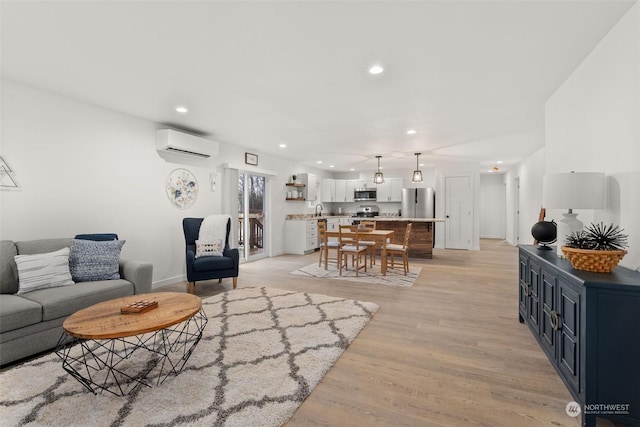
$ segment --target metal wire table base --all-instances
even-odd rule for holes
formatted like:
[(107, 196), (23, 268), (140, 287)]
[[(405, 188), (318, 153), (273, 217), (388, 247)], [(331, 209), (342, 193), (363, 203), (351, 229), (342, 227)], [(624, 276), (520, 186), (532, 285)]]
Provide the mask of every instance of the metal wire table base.
[(93, 394), (104, 391), (120, 396), (128, 394), (140, 386), (152, 387), (153, 382), (158, 386), (171, 375), (177, 375), (182, 370), (201, 338), (208, 320), (202, 308), (196, 315), (181, 323), (167, 328), (145, 334), (121, 338), (98, 340), (71, 338), (64, 332), (59, 340), (55, 352), (61, 359), (63, 368)]

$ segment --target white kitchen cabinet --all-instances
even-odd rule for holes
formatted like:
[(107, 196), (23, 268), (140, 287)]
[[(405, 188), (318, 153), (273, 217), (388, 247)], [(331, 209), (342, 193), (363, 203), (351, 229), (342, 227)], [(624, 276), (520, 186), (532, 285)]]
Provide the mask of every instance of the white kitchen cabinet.
[(345, 184), (346, 189), (345, 202), (354, 202), (354, 192), (355, 188), (359, 188), (361, 187), (356, 187), (356, 183), (359, 182), (363, 183), (363, 181), (349, 180), (345, 180), (346, 186)]
[(330, 231), (336, 231), (336, 233), (339, 229), (339, 225), (341, 224), (341, 218), (327, 218), (327, 230)]
[(334, 201), (337, 202), (346, 202), (347, 193), (346, 192), (346, 180), (336, 179), (335, 182), (335, 197)]
[(338, 221), (340, 221), (340, 225), (352, 225), (353, 223), (353, 219), (348, 217), (343, 217)]
[(333, 202), (337, 200), (335, 200), (336, 186), (336, 179), (326, 178), (321, 181), (321, 202)]
[(377, 202), (401, 202), (402, 198), (402, 190), (403, 182), (402, 178), (387, 178), (383, 184), (377, 184)]
[(285, 224), (285, 252), (291, 254), (301, 254), (299, 255), (310, 253), (318, 248), (318, 244), (317, 219), (309, 219), (307, 220), (287, 220)]
[(317, 183), (316, 176), (313, 174), (306, 173), (297, 174), (301, 183), (305, 185), (303, 194), (306, 201), (315, 201), (317, 198), (317, 187), (316, 189)]
[[(341, 218), (327, 218), (326, 223), (327, 221), (327, 231), (337, 232), (339, 231), (339, 227), (341, 224)], [(331, 241), (338, 241), (339, 239), (335, 237), (329, 237), (328, 240)]]
[(332, 179), (328, 178), (321, 181), (321, 202), (354, 202), (354, 189), (364, 187), (364, 181), (354, 180), (350, 180)]

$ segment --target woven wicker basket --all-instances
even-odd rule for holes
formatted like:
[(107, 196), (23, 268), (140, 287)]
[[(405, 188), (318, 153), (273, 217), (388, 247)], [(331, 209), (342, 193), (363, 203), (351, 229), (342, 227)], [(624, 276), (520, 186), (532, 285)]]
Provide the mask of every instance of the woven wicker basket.
[(603, 272), (610, 273), (623, 257), (626, 255), (627, 251), (621, 250), (615, 250), (611, 251), (603, 250), (593, 250), (581, 249), (563, 246), (562, 251), (572, 264), (575, 269), (596, 272)]

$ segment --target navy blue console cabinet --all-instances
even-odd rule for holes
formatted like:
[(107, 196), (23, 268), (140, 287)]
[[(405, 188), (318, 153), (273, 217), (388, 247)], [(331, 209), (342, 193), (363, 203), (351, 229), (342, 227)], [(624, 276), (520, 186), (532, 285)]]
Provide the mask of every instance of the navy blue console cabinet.
[(538, 250), (536, 245), (520, 245), (519, 252), (519, 320), (528, 326), (575, 400), (581, 405), (582, 425), (591, 427), (596, 425), (596, 418), (601, 417), (633, 425), (640, 425), (640, 273), (619, 267), (615, 268), (612, 273), (594, 273), (574, 269), (569, 261), (557, 257), (555, 250)]

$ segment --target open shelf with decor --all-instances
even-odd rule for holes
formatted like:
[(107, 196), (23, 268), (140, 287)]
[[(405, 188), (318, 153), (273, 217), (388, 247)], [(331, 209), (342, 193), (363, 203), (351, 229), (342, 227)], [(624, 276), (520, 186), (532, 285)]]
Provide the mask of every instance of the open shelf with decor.
[(305, 184), (297, 182), (291, 182), (284, 184), (288, 187), (293, 188), (296, 190), (287, 191), (286, 201), (305, 201), (306, 199), (304, 190), (297, 190), (299, 189), (303, 189), (306, 187)]

